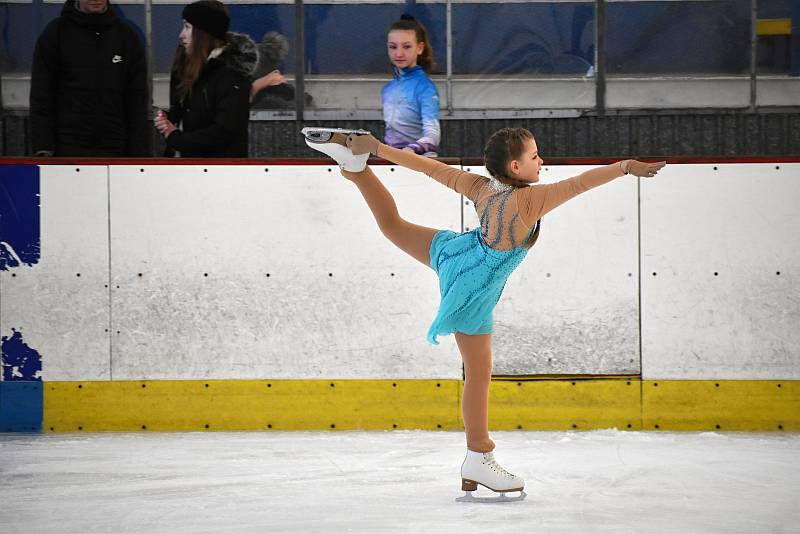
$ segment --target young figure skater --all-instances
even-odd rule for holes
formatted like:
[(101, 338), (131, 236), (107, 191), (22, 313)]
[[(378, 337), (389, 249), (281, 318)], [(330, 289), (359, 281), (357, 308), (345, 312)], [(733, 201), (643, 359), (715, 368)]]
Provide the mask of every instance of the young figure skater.
[(409, 15), (403, 15), (400, 19), (393, 23), (388, 30), (387, 39), (388, 56), (393, 66), (393, 79), (382, 88), (382, 104), (385, 127), (385, 141), (388, 145), (435, 158), (440, 143), (439, 100), (437, 89), (429, 76), (434, 67), (434, 56), (427, 30), (421, 23)]
[[(491, 178), (450, 167), (440, 162), (382, 144), (367, 132), (314, 128), (304, 128), (305, 143), (337, 160), (344, 176), (355, 184), (363, 196), (383, 234), (394, 244), (438, 274), (441, 298), (439, 310), (427, 334), (430, 343), (437, 343), (437, 335), (454, 334), (464, 365), (465, 381), (462, 402), (462, 411), (468, 452), (461, 468), (462, 489), (470, 493), (480, 484), (498, 493), (520, 491), (520, 498), (524, 498), (524, 481), (501, 467), (493, 457), (494, 444), (488, 433), (488, 396), (492, 370), (491, 332), (493, 310), (511, 273), (520, 263), (537, 240), (543, 216), (575, 196), (627, 174), (643, 177), (653, 177), (666, 164), (625, 160), (590, 170), (575, 177), (551, 184), (537, 184), (543, 162), (533, 135), (523, 128), (504, 128), (494, 133), (485, 146), (485, 165)], [(426, 175), (472, 200), (480, 220), (480, 227), (461, 233), (418, 226), (401, 218), (392, 196), (366, 164), (370, 154)]]

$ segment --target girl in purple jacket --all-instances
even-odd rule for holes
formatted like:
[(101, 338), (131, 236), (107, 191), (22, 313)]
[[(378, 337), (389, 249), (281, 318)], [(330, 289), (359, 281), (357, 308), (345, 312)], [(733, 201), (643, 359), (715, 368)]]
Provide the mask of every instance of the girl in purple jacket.
[(385, 143), (392, 147), (409, 150), (419, 154), (433, 157), (437, 155), (440, 138), (439, 111), (439, 97), (435, 86), (428, 75), (434, 67), (433, 52), (426, 28), (410, 15), (403, 15), (401, 19), (392, 24), (388, 32), (387, 41), (388, 54), (393, 67), (394, 78), (385, 85), (382, 91), (383, 116), (385, 123)]

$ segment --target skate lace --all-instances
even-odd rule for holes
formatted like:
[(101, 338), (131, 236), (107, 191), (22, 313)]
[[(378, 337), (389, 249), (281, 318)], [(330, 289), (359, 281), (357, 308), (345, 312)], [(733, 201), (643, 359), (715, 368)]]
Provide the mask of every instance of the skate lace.
[(495, 459), (491, 453), (484, 454), (484, 463), (497, 473), (506, 478), (514, 478), (516, 476), (507, 471), (501, 466), (497, 463)]

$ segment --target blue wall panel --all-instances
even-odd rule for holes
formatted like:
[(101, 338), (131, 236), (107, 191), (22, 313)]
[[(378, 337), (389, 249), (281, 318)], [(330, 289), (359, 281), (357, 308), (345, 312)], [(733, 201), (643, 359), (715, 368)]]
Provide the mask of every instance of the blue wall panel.
[(40, 184), (39, 167), (34, 165), (0, 165), (0, 272), (23, 265), (32, 266), (38, 263), (40, 258)]
[(32, 381), (14, 381), (8, 382), (0, 381), (0, 432), (40, 432), (42, 427), (43, 405), (43, 393), (42, 382)]

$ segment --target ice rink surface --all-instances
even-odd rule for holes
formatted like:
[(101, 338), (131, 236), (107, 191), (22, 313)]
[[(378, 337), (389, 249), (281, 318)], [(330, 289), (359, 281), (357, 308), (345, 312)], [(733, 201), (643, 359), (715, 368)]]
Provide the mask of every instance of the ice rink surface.
[[(611, 430), (580, 432), (494, 432), (499, 463), (527, 480), (525, 501), (495, 504), (454, 502), (461, 495), (459, 469), (464, 453), (462, 432), (393, 431), (389, 432), (297, 432), (81, 434), (0, 434), (0, 531), (4, 533), (85, 533), (369, 532), (658, 533), (800, 533), (800, 434), (624, 432)], [(492, 494), (479, 487), (478, 496)]]

